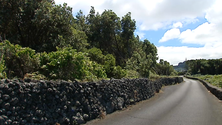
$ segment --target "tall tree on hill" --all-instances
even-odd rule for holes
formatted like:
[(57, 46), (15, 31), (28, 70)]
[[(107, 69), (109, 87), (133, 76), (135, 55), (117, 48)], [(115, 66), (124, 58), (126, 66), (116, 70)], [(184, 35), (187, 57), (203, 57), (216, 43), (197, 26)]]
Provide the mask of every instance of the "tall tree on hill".
[(101, 38), (99, 42), (100, 42), (100, 49), (106, 52), (111, 54), (116, 55), (115, 52), (118, 51), (119, 51), (117, 37), (120, 33), (121, 27), (120, 18), (111, 10), (105, 10), (101, 15)]
[[(126, 63), (126, 69), (132, 70), (136, 70), (142, 77), (149, 77), (150, 73), (153, 69), (156, 64), (157, 56), (157, 51), (156, 47), (147, 40), (142, 41), (136, 40), (134, 45), (138, 48), (134, 48), (133, 54), (131, 58), (130, 57)], [(137, 39), (139, 38), (138, 36)]]
[(100, 44), (99, 40), (100, 42), (101, 36), (101, 23), (100, 19), (101, 17), (99, 13), (96, 14), (95, 11), (94, 7), (91, 7), (91, 9), (89, 13), (86, 18), (86, 22), (89, 28), (90, 29), (86, 31), (86, 34), (88, 38), (88, 41), (90, 45), (89, 47), (91, 48), (95, 47), (97, 48), (101, 48)]
[(132, 20), (130, 11), (129, 13), (127, 13), (123, 18), (122, 16), (121, 24), (122, 30), (121, 34), (121, 38), (123, 42), (124, 45), (122, 49), (124, 50), (125, 48), (126, 52), (124, 53), (125, 57), (126, 58), (130, 58), (132, 56), (132, 52), (133, 40), (132, 40), (134, 36), (134, 32), (136, 28), (136, 21), (134, 20)]
[(88, 29), (88, 27), (86, 23), (86, 18), (82, 11), (81, 10), (77, 13), (75, 22), (77, 25), (78, 30), (80, 30), (86, 32)]
[(157, 53), (157, 49), (155, 45), (151, 43), (150, 42), (149, 40), (145, 39), (142, 46), (143, 51), (146, 53), (146, 57), (148, 60), (148, 57), (151, 61), (152, 62), (151, 67), (154, 67), (156, 63), (156, 60), (158, 60)]
[(86, 18), (86, 23), (90, 29), (86, 31), (86, 32), (88, 39), (89, 44), (90, 44), (89, 48), (95, 47), (101, 49), (104, 55), (108, 53), (111, 54), (115, 56), (117, 65), (121, 65), (121, 67), (125, 67), (127, 59), (131, 58), (132, 55), (135, 47), (136, 40), (134, 34), (134, 32), (136, 28), (135, 20), (131, 19), (131, 14), (130, 12), (123, 16), (121, 20), (120, 19), (112, 10), (105, 10), (101, 15), (95, 11), (94, 7), (91, 7), (91, 9), (89, 13)]

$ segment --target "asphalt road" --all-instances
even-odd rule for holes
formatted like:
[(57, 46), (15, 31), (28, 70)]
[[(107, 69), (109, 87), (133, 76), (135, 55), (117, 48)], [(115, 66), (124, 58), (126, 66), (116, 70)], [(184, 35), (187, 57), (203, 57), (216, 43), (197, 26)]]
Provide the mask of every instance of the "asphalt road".
[(150, 99), (139, 103), (128, 108), (123, 111), (119, 111), (112, 114), (108, 115), (103, 119), (99, 119), (88, 122), (87, 125), (222, 125), (222, 102), (219, 100), (209, 92), (207, 90), (202, 84), (197, 81), (184, 78), (184, 82), (180, 84), (171, 86), (164, 87), (161, 92)]

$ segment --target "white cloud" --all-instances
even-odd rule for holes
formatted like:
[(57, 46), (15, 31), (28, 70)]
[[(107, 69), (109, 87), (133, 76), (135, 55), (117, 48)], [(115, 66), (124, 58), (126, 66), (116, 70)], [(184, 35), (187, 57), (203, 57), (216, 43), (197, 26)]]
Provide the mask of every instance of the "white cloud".
[(167, 31), (166, 32), (163, 37), (158, 41), (161, 42), (165, 42), (172, 39), (179, 38), (180, 36), (180, 29), (177, 28), (182, 28), (183, 26), (184, 25), (180, 22), (175, 22), (177, 23), (173, 23), (172, 27), (173, 28)]
[(180, 30), (176, 28), (174, 28), (172, 29), (167, 31), (164, 35), (159, 41), (160, 42), (165, 42), (172, 39), (178, 38), (180, 35)]
[(183, 26), (184, 25), (180, 22), (175, 23), (173, 24), (173, 28), (182, 28)]
[(180, 62), (181, 62), (185, 61), (186, 57), (188, 60), (193, 59), (216, 59), (221, 58), (222, 52), (221, 47), (222, 49), (222, 43), (216, 43), (218, 44), (211, 45), (207, 45), (203, 47), (198, 48), (182, 46), (183, 47), (163, 47), (165, 46), (158, 47), (158, 54), (160, 59), (168, 60), (167, 61), (171, 63), (169, 64), (176, 65)]
[[(202, 1), (194, 0), (164, 0), (156, 4), (155, 8), (149, 12), (143, 13), (145, 12), (141, 12), (143, 16), (138, 15), (137, 18), (138, 19), (143, 21), (143, 26), (141, 27), (146, 27), (146, 30), (152, 29), (156, 30), (166, 27), (176, 21), (182, 21), (186, 22), (186, 21), (190, 22), (195, 21), (197, 17), (204, 17), (204, 14), (207, 9), (209, 9), (214, 2), (216, 0), (200, 0)], [(156, 27), (156, 24), (163, 24), (161, 25), (157, 25), (160, 27)]]
[[(82, 10), (86, 16), (86, 14), (88, 14), (91, 8), (91, 6), (97, 7), (96, 8), (95, 7), (96, 11), (101, 12), (103, 12), (101, 11), (105, 9), (100, 10), (100, 9), (102, 6), (102, 4), (106, 1), (104, 0), (55, 0), (56, 5), (57, 4), (61, 4), (66, 3), (68, 4), (68, 6), (72, 7), (73, 13), (74, 14), (78, 12), (80, 10)], [(112, 0), (114, 1), (116, 0)]]
[(189, 29), (181, 33), (180, 38), (181, 39), (183, 43), (188, 43), (204, 45), (210, 42), (222, 42), (222, 38), (221, 33), (222, 29), (222, 25), (217, 24), (213, 23), (209, 23), (207, 22), (203, 24), (196, 28), (197, 29), (191, 30)]
[(205, 17), (208, 21), (212, 23), (221, 24), (222, 22), (222, 15), (221, 17), (222, 11), (222, 7), (221, 9), (222, 1), (221, 0), (217, 0), (213, 6), (209, 9), (208, 10)]
[(64, 2), (68, 3), (69, 6), (73, 7), (73, 12), (75, 13), (79, 11), (81, 9), (84, 13), (88, 14), (89, 10), (90, 10), (90, 6), (94, 6), (96, 10), (97, 11), (102, 12), (106, 9), (110, 9), (114, 11), (120, 17), (124, 15), (128, 12), (131, 12), (134, 19), (142, 25), (138, 25), (139, 30), (151, 30), (149, 29), (156, 30), (168, 26), (174, 22), (181, 21), (181, 20), (185, 21), (189, 21), (196, 20), (196, 17), (204, 16), (204, 12), (213, 4), (215, 0), (160, 0), (93, 0), (95, 1), (89, 0), (55, 0), (56, 4), (60, 4)]
[(183, 41), (181, 42), (187, 43), (204, 44), (208, 43), (209, 42), (216, 42), (221, 41), (222, 43), (222, 36), (220, 35), (222, 31), (222, 7), (221, 9), (222, 1), (220, 0), (216, 0), (218, 1), (212, 2), (213, 4), (210, 8), (203, 12), (202, 13), (206, 12), (205, 13), (205, 18), (208, 22), (202, 24), (195, 29), (193, 30), (188, 29), (185, 31), (181, 33), (180, 38)]
[(222, 58), (222, 34), (221, 36), (222, 30), (222, 9), (220, 5), (222, 5), (222, 1), (218, 0), (217, 0), (212, 7), (205, 11), (205, 18), (207, 21), (196, 28), (192, 30), (188, 29), (182, 32), (178, 35), (172, 35), (175, 34), (175, 28), (168, 30), (161, 39), (160, 41), (165, 41), (169, 40), (173, 38), (178, 38), (182, 43), (189, 44), (195, 44), (205, 46), (203, 47), (196, 48), (186, 47), (158, 47), (159, 52), (158, 53), (160, 57), (170, 61), (172, 64), (176, 64), (181, 61), (184, 61), (185, 58), (192, 59), (198, 59), (202, 58), (207, 59)]
[(180, 39), (181, 39), (183, 43), (187, 43), (202, 44), (204, 45), (208, 43), (222, 42), (222, 38), (221, 34), (222, 30), (222, 16), (221, 18), (222, 13), (222, 9), (220, 6), (222, 3), (220, 0), (217, 0), (215, 4), (210, 9), (206, 11), (206, 15), (205, 18), (206, 18), (208, 22), (205, 23), (196, 28), (197, 29), (191, 30), (187, 30), (181, 33)]

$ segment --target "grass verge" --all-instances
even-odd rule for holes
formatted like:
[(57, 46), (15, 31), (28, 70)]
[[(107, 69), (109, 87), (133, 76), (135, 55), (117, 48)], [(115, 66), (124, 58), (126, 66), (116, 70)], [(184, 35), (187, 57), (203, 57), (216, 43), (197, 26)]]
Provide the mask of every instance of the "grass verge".
[(213, 85), (214, 86), (221, 88), (222, 88), (222, 75), (194, 75), (191, 77), (195, 77), (205, 81)]

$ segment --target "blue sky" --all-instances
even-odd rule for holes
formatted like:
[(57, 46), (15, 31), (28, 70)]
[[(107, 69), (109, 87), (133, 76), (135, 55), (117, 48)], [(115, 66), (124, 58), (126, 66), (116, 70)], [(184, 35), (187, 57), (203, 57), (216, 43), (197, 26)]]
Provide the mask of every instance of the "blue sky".
[[(152, 30), (146, 31), (144, 34), (143, 39), (147, 39), (156, 45), (157, 47), (162, 46), (167, 46), (165, 47), (169, 46), (176, 47), (182, 46), (195, 47), (203, 47), (203, 45), (198, 44), (186, 43), (182, 43), (181, 40), (177, 39), (178, 38), (168, 40), (167, 42), (159, 42), (160, 40), (169, 29), (165, 28), (166, 29)], [(194, 23), (187, 24), (184, 26), (180, 28), (179, 27), (180, 31), (181, 32), (186, 31), (188, 29), (194, 30), (195, 29), (202, 24), (206, 22), (209, 22), (204, 18), (197, 18), (197, 21), (193, 22)]]
[(127, 12), (131, 12), (132, 18), (136, 20), (137, 24), (137, 28), (135, 34), (140, 36), (141, 40), (147, 39), (157, 47), (158, 51), (158, 55), (160, 59), (167, 60), (170, 64), (175, 65), (187, 59), (213, 59), (222, 58), (222, 6), (222, 0), (156, 0), (55, 0), (56, 4), (61, 4), (65, 2), (73, 8), (73, 12), (74, 16), (80, 9), (84, 12), (85, 16), (89, 13), (91, 6), (94, 6), (96, 11), (101, 14), (105, 9), (111, 9), (120, 17), (124, 16)]

